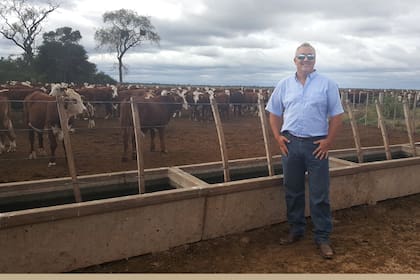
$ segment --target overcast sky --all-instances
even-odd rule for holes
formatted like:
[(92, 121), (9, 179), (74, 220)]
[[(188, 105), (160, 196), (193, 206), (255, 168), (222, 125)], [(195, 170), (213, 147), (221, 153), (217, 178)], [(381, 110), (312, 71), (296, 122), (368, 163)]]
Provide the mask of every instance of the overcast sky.
[[(94, 33), (102, 25), (102, 13), (123, 8), (136, 11), (139, 15), (148, 16), (161, 38), (160, 47), (147, 43), (135, 49), (130, 49), (123, 60), (128, 69), (124, 76), (124, 82), (141, 83), (159, 83), (261, 86), (274, 86), (281, 78), (294, 73), (295, 67), (292, 60), (297, 46), (306, 41), (314, 45), (317, 51), (316, 69), (334, 79), (343, 88), (385, 88), (420, 89), (420, 0), (389, 1), (385, 0), (323, 0), (313, 1), (295, 0), (291, 1), (279, 0), (122, 0), (116, 1), (100, 0), (65, 0), (47, 19), (43, 25), (43, 32), (54, 30), (59, 27), (68, 26), (81, 32), (82, 38), (81, 43), (88, 52), (89, 60), (97, 65), (98, 69), (118, 80), (117, 58), (115, 54), (109, 54), (95, 50)], [(0, 38), (0, 56), (22, 53), (11, 42)]]

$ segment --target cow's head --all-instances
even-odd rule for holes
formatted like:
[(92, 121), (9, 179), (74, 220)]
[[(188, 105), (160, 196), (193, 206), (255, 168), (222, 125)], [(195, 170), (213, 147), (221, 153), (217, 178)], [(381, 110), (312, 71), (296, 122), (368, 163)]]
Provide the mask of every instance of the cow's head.
[(113, 85), (109, 86), (111, 87), (113, 91), (112, 96), (113, 100), (114, 99), (118, 97), (118, 90), (117, 86)]
[(186, 99), (186, 93), (189, 91), (187, 90), (183, 89), (185, 90), (179, 91), (177, 93), (182, 99), (183, 104), (182, 105), (183, 109), (186, 110), (188, 109), (188, 103)]
[(67, 89), (60, 84), (52, 84), (51, 86), (51, 90), (49, 94), (51, 96), (61, 96), (65, 95)]
[(67, 112), (69, 118), (76, 115), (83, 113), (86, 109), (85, 105), (84, 105), (81, 97), (77, 92), (72, 89), (67, 89), (65, 93), (64, 104), (65, 104), (65, 108)]

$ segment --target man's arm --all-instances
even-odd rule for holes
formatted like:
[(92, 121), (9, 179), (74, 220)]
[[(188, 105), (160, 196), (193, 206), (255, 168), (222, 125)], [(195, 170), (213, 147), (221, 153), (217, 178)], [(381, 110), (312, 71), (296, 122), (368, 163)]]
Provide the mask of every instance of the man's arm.
[(327, 138), (329, 146), (328, 145), (328, 149), (330, 148), (335, 140), (338, 133), (341, 130), (342, 126), (342, 117), (343, 113), (330, 118), (329, 123), (329, 129)]
[(271, 129), (275, 139), (277, 142), (280, 148), (282, 155), (286, 155), (288, 154), (288, 150), (286, 145), (289, 141), (286, 137), (282, 136), (280, 132), (283, 122), (283, 118), (282, 116), (278, 116), (271, 113), (270, 113), (269, 117), (269, 121)]
[(322, 159), (327, 158), (329, 149), (330, 149), (336, 137), (342, 126), (342, 117), (343, 113), (330, 118), (329, 123), (329, 128), (327, 138), (317, 141), (313, 142), (320, 145), (315, 149), (313, 154), (319, 159)]

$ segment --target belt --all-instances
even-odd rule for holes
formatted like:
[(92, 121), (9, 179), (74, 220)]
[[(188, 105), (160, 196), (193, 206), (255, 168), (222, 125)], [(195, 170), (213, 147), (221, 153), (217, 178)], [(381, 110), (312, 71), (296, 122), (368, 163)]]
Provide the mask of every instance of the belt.
[(311, 142), (319, 140), (326, 138), (325, 134), (324, 136), (302, 137), (296, 136), (292, 134), (288, 131), (285, 131), (281, 133), (285, 136), (286, 136), (286, 138), (292, 139), (300, 141), (306, 141)]

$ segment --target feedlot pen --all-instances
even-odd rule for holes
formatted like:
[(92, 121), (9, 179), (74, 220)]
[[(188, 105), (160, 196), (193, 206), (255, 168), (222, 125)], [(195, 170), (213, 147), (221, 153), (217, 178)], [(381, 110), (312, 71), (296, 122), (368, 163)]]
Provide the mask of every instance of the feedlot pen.
[[(0, 244), (3, 253), (0, 258), (0, 272), (62, 272), (164, 250), (181, 245), (241, 232), (286, 221), (285, 206), (281, 199), (283, 191), (280, 157), (273, 157), (276, 174), (266, 177), (266, 158), (250, 158), (229, 161), (234, 180), (227, 182), (218, 182), (224, 169), (221, 162), (190, 165), (145, 170), (146, 194), (133, 194), (137, 179), (137, 171), (91, 175), (80, 177), (86, 182), (81, 189), (82, 195), (89, 195), (91, 199), (77, 204), (72, 200), (71, 178), (61, 178), (53, 180), (6, 184), (0, 185), (0, 203), (3, 211), (0, 215)], [(331, 180), (331, 200), (333, 211), (365, 204), (374, 204), (378, 201), (420, 193), (419, 176), (420, 158), (411, 156), (410, 145), (393, 145), (389, 148), (396, 159), (383, 161), (384, 146), (364, 148), (365, 157), (373, 159), (360, 164), (347, 160), (355, 157), (355, 149), (332, 150), (330, 156)], [(243, 174), (253, 174), (257, 177), (259, 172), (263, 173), (263, 177), (243, 178)], [(53, 197), (59, 197), (63, 204), (55, 205)], [(25, 209), (27, 204), (38, 208)], [(416, 150), (420, 147), (416, 142)]]

